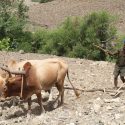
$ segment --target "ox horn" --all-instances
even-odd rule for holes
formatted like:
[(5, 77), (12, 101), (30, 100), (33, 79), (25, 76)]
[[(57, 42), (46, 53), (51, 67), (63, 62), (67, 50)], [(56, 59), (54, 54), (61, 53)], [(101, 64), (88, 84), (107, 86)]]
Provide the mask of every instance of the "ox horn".
[(6, 65), (6, 67), (4, 66), (0, 66), (1, 69), (9, 73), (9, 74), (12, 73), (10, 74), (21, 75), (25, 75), (26, 74), (25, 71), (10, 70)]
[(5, 71), (10, 75), (8, 76), (7, 77), (8, 80), (8, 77), (11, 77), (11, 73), (10, 73), (7, 65), (2, 64), (1, 66), (0, 64), (0, 68)]

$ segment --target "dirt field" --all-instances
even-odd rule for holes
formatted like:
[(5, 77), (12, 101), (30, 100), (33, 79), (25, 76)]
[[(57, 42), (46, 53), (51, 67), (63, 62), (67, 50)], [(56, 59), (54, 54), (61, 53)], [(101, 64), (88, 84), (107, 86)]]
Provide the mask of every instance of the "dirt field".
[[(39, 112), (39, 106), (36, 102), (36, 98), (37, 97), (33, 96), (32, 100), (32, 114), (30, 118), (28, 119), (26, 114), (27, 108), (27, 103), (25, 102), (13, 107), (12, 105), (12, 101), (10, 101), (0, 102), (0, 105), (3, 106), (3, 111), (1, 108), (0, 113), (0, 125), (124, 125), (125, 123), (125, 118), (124, 120), (125, 112), (125, 94), (124, 90), (123, 92), (120, 96), (120, 97), (115, 98), (111, 96), (112, 92), (103, 92), (99, 91), (91, 92), (84, 92), (78, 91), (80, 92), (80, 96), (81, 97), (77, 98), (72, 90), (67, 90), (66, 88), (64, 96), (64, 100), (65, 104), (63, 106), (56, 108), (58, 107), (53, 107), (52, 103), (48, 103), (44, 102), (44, 106), (47, 112), (40, 115)], [(70, 78), (75, 87), (77, 88), (89, 90), (91, 89), (95, 89), (114, 90), (113, 87), (113, 75), (112, 75), (114, 64), (112, 63), (100, 61), (101, 62), (81, 59), (68, 58), (62, 57), (64, 60), (68, 62), (69, 66), (69, 70)], [(4, 62), (10, 58), (15, 58), (16, 60), (23, 59), (40, 59), (51, 58), (55, 57), (55, 56), (27, 53), (28, 54), (10, 53), (0, 52), (0, 58), (1, 62)], [(58, 93), (57, 92), (57, 91), (54, 87), (52, 91), (53, 97), (54, 99)], [(68, 81), (66, 77), (65, 82), (65, 86), (70, 86), (69, 82)], [(119, 86), (121, 83), (121, 81), (119, 81)]]
[[(55, 0), (51, 2), (41, 4), (33, 2), (30, 1), (32, 0), (25, 0), (27, 5), (29, 6), (29, 14), (28, 12), (30, 22), (35, 26), (39, 27), (39, 26), (51, 28), (55, 27), (65, 20), (66, 17), (71, 16), (83, 16), (90, 13), (94, 11), (106, 10), (117, 18), (116, 25), (118, 29), (118, 32), (123, 34), (125, 31), (125, 0)], [(34, 27), (30, 26), (31, 29), (34, 29)]]
[[(93, 89), (99, 89), (104, 90), (104, 92), (100, 91), (88, 92), (83, 92), (79, 91), (81, 97), (77, 98), (72, 90), (65, 90), (64, 99), (65, 105), (58, 107), (56, 105), (54, 106), (49, 101), (48, 103), (44, 102), (44, 107), (47, 113), (39, 114), (39, 105), (37, 104), (35, 94), (32, 98), (32, 115), (29, 117), (27, 117), (27, 102), (22, 102), (16, 106), (12, 107), (12, 101), (7, 100), (4, 102), (0, 102), (0, 125), (125, 125), (125, 94), (124, 90), (120, 96), (116, 98), (113, 97), (111, 92), (107, 92), (107, 90), (114, 91), (113, 87), (113, 73), (114, 63), (105, 62), (101, 61), (93, 61), (82, 59), (69, 58), (61, 57), (68, 62), (69, 66), (69, 72), (70, 78), (72, 82), (76, 88), (88, 90)], [(41, 26), (51, 28), (55, 27), (61, 23), (67, 16), (82, 16), (93, 11), (106, 10), (117, 17), (120, 17), (116, 23), (117, 28), (118, 26), (119, 33), (125, 33), (125, 0), (55, 0), (51, 2), (42, 4), (33, 3), (29, 0), (24, 0), (29, 7), (29, 19), (32, 24), (36, 26)], [(9, 59), (13, 58), (17, 60), (24, 59), (39, 59), (52, 58), (57, 56), (28, 53), (23, 54), (17, 53), (11, 52), (13, 53), (0, 52), (0, 59), (2, 64)], [(57, 91), (54, 87), (52, 91), (53, 99), (58, 95)], [(70, 85), (66, 77), (65, 82), (65, 86), (70, 86)], [(119, 79), (119, 86), (121, 85), (121, 81)]]

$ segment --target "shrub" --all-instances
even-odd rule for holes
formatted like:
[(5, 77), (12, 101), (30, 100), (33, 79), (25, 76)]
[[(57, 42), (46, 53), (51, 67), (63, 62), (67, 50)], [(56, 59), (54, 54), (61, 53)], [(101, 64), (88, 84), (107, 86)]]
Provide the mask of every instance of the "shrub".
[(4, 39), (0, 41), (0, 50), (7, 50), (5, 51), (9, 50), (10, 45), (9, 47), (10, 38), (4, 38)]
[(8, 37), (10, 38), (10, 44), (14, 41), (18, 41), (17, 39), (23, 34), (23, 30), (26, 23), (27, 17), (26, 13), (28, 10), (27, 6), (24, 5), (24, 0), (16, 0), (12, 1), (8, 0), (2, 0), (0, 3), (0, 39), (2, 39)]
[[(108, 47), (110, 46), (111, 48), (111, 42), (112, 40), (110, 39), (116, 35), (116, 30), (114, 26), (112, 24), (112, 20), (113, 22), (112, 18), (114, 18), (106, 12), (99, 12), (97, 13), (95, 12), (89, 15), (84, 17), (83, 24), (81, 28), (80, 35), (80, 42), (83, 47), (87, 47), (88, 49), (88, 54), (84, 56), (86, 56), (88, 58), (92, 59), (105, 60), (106, 58), (106, 57), (105, 53), (103, 53), (100, 51), (94, 48), (93, 44), (96, 44), (101, 45), (104, 40), (106, 42), (104, 43), (107, 49), (109, 49)], [(109, 39), (109, 40), (107, 43), (106, 41)], [(103, 56), (101, 55), (103, 54)], [(107, 45), (109, 46), (106, 46)]]
[(68, 18), (60, 27), (57, 28), (59, 29), (55, 29), (49, 32), (47, 43), (44, 47), (44, 49), (43, 47), (45, 53), (46, 50), (50, 52), (48, 53), (54, 54), (60, 56), (68, 56), (69, 52), (73, 50), (73, 46), (75, 46), (78, 41), (79, 37), (79, 26), (80, 28), (79, 22), (76, 21), (80, 21), (77, 18), (73, 19)]
[(36, 2), (43, 3), (54, 1), (52, 0), (32, 0), (32, 2)]
[(54, 1), (52, 0), (40, 0), (40, 3), (44, 3)]
[(23, 33), (22, 34), (18, 39), (15, 39), (15, 42), (13, 40), (12, 45), (13, 43), (14, 42), (15, 45), (16, 43), (16, 47), (13, 48), (12, 46), (11, 49), (13, 49), (15, 51), (21, 50), (21, 49), (25, 51), (26, 52), (32, 52), (32, 48), (31, 43), (33, 38), (32, 37), (32, 33), (27, 31), (26, 31)]
[(90, 59), (95, 60), (105, 60), (106, 58), (104, 53), (101, 53), (101, 51), (94, 47), (93, 44), (101, 45), (103, 41), (108, 41), (106, 40), (110, 39), (106, 44), (107, 49), (112, 50), (112, 42), (111, 38), (115, 36), (116, 34), (116, 30), (113, 25), (112, 20), (112, 16), (105, 12), (101, 12), (97, 13), (93, 13), (87, 16), (86, 16), (82, 19), (77, 17), (71, 18), (67, 18), (58, 28), (51, 30), (43, 30), (35, 32), (33, 35), (32, 42), (35, 44), (31, 45), (35, 48), (35, 51), (33, 50), (31, 51), (42, 53), (54, 54), (55, 55), (62, 56), (66, 56), (82, 58)]
[(31, 43), (32, 48), (32, 52), (37, 52), (42, 53), (43, 51), (43, 46), (47, 43), (48, 35), (48, 31), (46, 29), (42, 29), (40, 30), (39, 30), (34, 33), (33, 32)]

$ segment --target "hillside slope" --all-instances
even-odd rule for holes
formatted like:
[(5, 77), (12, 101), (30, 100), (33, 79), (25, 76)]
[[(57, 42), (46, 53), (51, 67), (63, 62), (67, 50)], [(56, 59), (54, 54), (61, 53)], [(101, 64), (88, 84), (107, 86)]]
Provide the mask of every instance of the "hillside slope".
[(29, 12), (28, 12), (30, 23), (31, 21), (33, 25), (37, 26), (41, 26), (51, 28), (55, 27), (65, 20), (65, 18), (69, 16), (83, 16), (94, 11), (96, 11), (105, 10), (109, 12), (113, 15), (114, 15), (119, 18), (118, 19), (116, 23), (117, 28), (120, 33), (124, 33), (125, 31), (125, 0), (55, 0), (51, 2), (41, 4), (33, 2), (30, 1), (32, 0), (25, 0), (26, 3), (29, 7)]

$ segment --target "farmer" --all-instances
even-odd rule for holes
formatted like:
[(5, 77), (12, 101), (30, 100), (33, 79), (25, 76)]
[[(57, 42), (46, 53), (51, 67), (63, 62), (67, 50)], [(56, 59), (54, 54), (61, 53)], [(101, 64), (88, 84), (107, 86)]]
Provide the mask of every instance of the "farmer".
[(117, 88), (118, 81), (118, 77), (120, 74), (120, 78), (124, 84), (125, 82), (125, 78), (124, 80), (125, 72), (125, 39), (123, 42), (123, 48), (114, 53), (112, 53), (98, 46), (94, 45), (95, 46), (106, 53), (111, 56), (115, 56), (116, 58), (116, 63), (114, 69), (113, 76), (114, 74), (114, 87)]
[(107, 53), (112, 56), (116, 56), (117, 59), (116, 62), (113, 74), (114, 74), (114, 84), (115, 88), (117, 88), (118, 80), (118, 75), (120, 75), (120, 77), (123, 83), (125, 82), (124, 75), (125, 77), (125, 40), (123, 41), (124, 45), (123, 43), (123, 48), (122, 49), (117, 51), (118, 52), (113, 53), (109, 52)]

